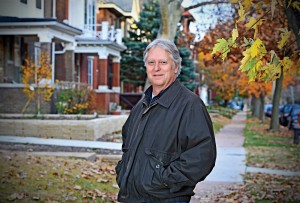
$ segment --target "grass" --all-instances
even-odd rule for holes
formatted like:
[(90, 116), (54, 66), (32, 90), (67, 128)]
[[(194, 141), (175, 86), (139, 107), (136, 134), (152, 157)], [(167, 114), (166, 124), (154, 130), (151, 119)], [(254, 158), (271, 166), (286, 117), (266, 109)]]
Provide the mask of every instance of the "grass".
[(221, 128), (225, 125), (230, 123), (231, 121), (230, 119), (219, 114), (211, 114), (211, 117), (213, 125), (214, 132), (215, 134), (220, 131)]
[[(273, 169), (295, 171), (300, 171), (300, 145), (293, 145), (293, 132), (285, 128), (281, 128), (280, 132), (272, 132), (269, 130), (269, 124), (270, 120), (266, 120), (262, 122), (257, 119), (249, 117), (247, 120), (246, 126), (244, 131), (245, 139), (244, 145), (247, 151), (246, 164), (248, 166), (252, 166)], [(245, 182), (245, 195), (252, 198), (253, 202), (300, 202), (300, 177), (274, 175), (255, 173), (247, 173), (244, 178)]]
[(238, 110), (232, 109), (227, 107), (217, 106), (208, 106), (207, 108), (209, 113), (217, 113), (222, 116), (230, 119), (238, 112), (240, 111)]
[(31, 156), (23, 152), (0, 152), (0, 159), (1, 163), (0, 168), (1, 179), (0, 192), (0, 202), (43, 202), (116, 202), (116, 194), (118, 190), (115, 181), (115, 174), (114, 167), (116, 163), (103, 160), (98, 160), (95, 162), (68, 158), (46, 157)]
[(247, 151), (247, 165), (252, 166), (268, 168), (275, 169), (279, 169), (296, 171), (300, 171), (300, 166), (299, 162), (300, 158), (300, 149), (299, 145), (293, 145), (293, 132), (283, 127), (280, 132), (272, 132), (268, 130), (270, 120), (266, 120), (262, 122), (257, 119), (251, 118), (247, 120), (246, 126), (244, 132), (245, 138), (244, 145)]

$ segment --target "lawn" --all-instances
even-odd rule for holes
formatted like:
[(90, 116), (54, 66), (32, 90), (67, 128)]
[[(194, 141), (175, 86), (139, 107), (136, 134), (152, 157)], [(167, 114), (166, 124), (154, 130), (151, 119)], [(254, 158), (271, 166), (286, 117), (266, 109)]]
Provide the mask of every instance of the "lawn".
[(300, 171), (300, 145), (293, 145), (293, 132), (288, 130), (287, 128), (281, 128), (280, 132), (272, 132), (268, 130), (270, 121), (268, 120), (261, 122), (257, 119), (250, 118), (247, 122), (244, 132), (245, 138), (244, 146), (246, 147), (247, 153), (247, 165), (252, 166), (275, 169), (287, 170), (296, 171)]
[[(300, 146), (293, 144), (293, 133), (282, 127), (280, 132), (270, 132), (268, 129), (270, 120), (266, 120), (262, 123), (257, 119), (248, 117), (244, 131), (245, 139), (244, 146), (246, 149), (247, 154), (246, 159), (246, 165), (250, 166), (274, 169), (296, 171), (300, 171)], [(292, 203), (300, 202), (300, 176), (290, 176), (274, 175), (259, 173), (246, 173), (244, 176), (244, 185), (230, 188), (231, 192), (224, 194), (217, 194), (212, 197), (211, 202), (219, 202), (217, 203), (230, 202), (277, 203), (285, 202)]]
[(1, 176), (0, 195), (0, 202), (24, 202), (28, 203), (33, 202), (104, 202), (116, 202), (116, 194), (118, 190), (115, 181), (115, 173), (114, 168), (116, 161), (103, 160), (99, 159), (95, 162), (77, 159), (50, 157), (45, 157), (31, 156), (24, 152), (0, 152), (0, 172)]

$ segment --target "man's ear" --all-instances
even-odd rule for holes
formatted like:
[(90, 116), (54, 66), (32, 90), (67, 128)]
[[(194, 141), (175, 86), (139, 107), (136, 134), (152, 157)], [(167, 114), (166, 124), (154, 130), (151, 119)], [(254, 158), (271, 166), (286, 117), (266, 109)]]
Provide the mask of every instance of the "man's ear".
[(176, 73), (177, 74), (179, 67), (178, 65), (175, 65), (174, 73)]

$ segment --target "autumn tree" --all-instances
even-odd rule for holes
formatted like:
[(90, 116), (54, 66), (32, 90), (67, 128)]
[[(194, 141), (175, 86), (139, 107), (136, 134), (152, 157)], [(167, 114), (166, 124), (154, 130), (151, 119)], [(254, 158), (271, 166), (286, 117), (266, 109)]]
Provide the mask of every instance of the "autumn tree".
[[(290, 0), (289, 3), (286, 1), (277, 0), (269, 1), (261, 1), (255, 4), (250, 0), (242, 0), (239, 4), (239, 9), (238, 11), (239, 17), (236, 21), (235, 27), (232, 31), (232, 35), (229, 39), (220, 38), (212, 51), (212, 54), (220, 53), (220, 55), (224, 60), (232, 48), (236, 48), (242, 45), (237, 44), (237, 39), (244, 38), (244, 43), (242, 46), (246, 48), (242, 50), (243, 57), (239, 70), (247, 72), (250, 82), (259, 79), (266, 81), (271, 81), (276, 80), (276, 84), (273, 101), (272, 119), (270, 125), (270, 130), (279, 130), (278, 113), (279, 115), (279, 101), (282, 88), (283, 73), (289, 70), (293, 66), (299, 66), (299, 56), (291, 56), (297, 48), (293, 47), (293, 37), (292, 33), (288, 28), (288, 22), (286, 16), (280, 16), (285, 10), (288, 14), (288, 9), (293, 9), (299, 16), (299, 2)], [(275, 49), (267, 49), (267, 45), (264, 40), (265, 31), (260, 37), (259, 32), (259, 28), (262, 28), (274, 21), (279, 24), (277, 33), (272, 32), (272, 36), (279, 37), (272, 42), (278, 42), (276, 47), (271, 47)], [(245, 25), (247, 29), (246, 31), (253, 31), (252, 37), (248, 38), (244, 37), (244, 32), (239, 32), (239, 24)], [(266, 38), (267, 41), (270, 42), (270, 38)], [(274, 18), (275, 13), (279, 15)], [(296, 40), (298, 37), (298, 33), (296, 33)], [(295, 61), (293, 57), (298, 57)], [(237, 3), (237, 1), (232, 1), (233, 3)]]
[(36, 105), (36, 110), (37, 114), (41, 114), (41, 103), (45, 101), (49, 101), (53, 93), (54, 88), (51, 84), (52, 73), (52, 69), (49, 57), (47, 53), (42, 51), (37, 62), (32, 59), (26, 59), (25, 64), (22, 68), (22, 82), (25, 86), (23, 91), (27, 95), (28, 99), (22, 111), (23, 114), (31, 101), (34, 100)]
[[(233, 20), (229, 20), (225, 23), (220, 22), (206, 34), (196, 47), (199, 53), (199, 62), (204, 73), (210, 86), (216, 89), (218, 94), (226, 101), (229, 96), (233, 97), (234, 90), (238, 90), (240, 95), (244, 97), (251, 97), (255, 104), (252, 108), (253, 114), (263, 121), (264, 117), (264, 101), (266, 96), (271, 93), (272, 82), (266, 82), (261, 79), (256, 79), (255, 82), (249, 83), (249, 79), (246, 75), (246, 72), (237, 71), (243, 56), (239, 49), (241, 48), (232, 48), (231, 52), (228, 53), (225, 62), (219, 57), (212, 57), (210, 53), (214, 45), (219, 38), (231, 38), (231, 30), (235, 28), (234, 17)], [(260, 32), (258, 34), (261, 38), (265, 38), (267, 48), (271, 49), (277, 46), (278, 37), (274, 33), (274, 27), (276, 28), (280, 22), (272, 22), (266, 26), (260, 28)], [(239, 30), (243, 33), (245, 33), (245, 37), (250, 37), (254, 33), (246, 31), (247, 27), (240, 25)], [(230, 77), (229, 86), (227, 85), (228, 81), (228, 75), (235, 76), (237, 77)], [(239, 44), (243, 43), (242, 39), (240, 39)], [(218, 91), (221, 90), (228, 93), (228, 94)], [(231, 85), (235, 83), (235, 86)], [(221, 96), (225, 94), (225, 97)]]
[[(298, 48), (299, 49), (300, 42), (299, 29), (300, 25), (299, 14), (299, 1), (295, 0), (267, 0), (254, 2), (254, 0), (241, 0), (239, 3), (239, 14), (240, 18), (237, 21), (237, 26), (239, 22), (246, 24), (249, 30), (255, 29), (252, 38), (246, 38), (245, 45), (247, 51), (240, 49), (246, 56), (242, 63), (241, 70), (250, 71), (250, 80), (254, 80), (255, 76), (262, 77), (267, 77), (266, 73), (270, 70), (273, 73), (277, 71), (272, 77), (268, 78), (276, 81), (276, 85), (273, 100), (273, 106), (272, 119), (270, 125), (270, 129), (275, 130), (279, 130), (278, 115), (279, 99), (282, 87), (283, 67), (291, 67), (293, 62), (295, 67), (299, 67), (299, 61), (293, 60), (289, 57), (290, 51), (287, 52), (287, 48), (290, 48), (290, 40), (288, 43), (289, 36), (291, 33), (287, 28), (286, 24), (281, 27), (281, 39), (278, 45), (281, 47), (277, 48), (283, 53), (284, 57), (278, 56), (278, 52), (269, 52), (266, 54), (265, 50), (267, 51), (264, 44), (256, 35), (258, 29), (262, 24), (263, 18), (271, 16), (275, 16), (278, 10), (282, 10), (286, 14), (287, 24), (289, 25), (289, 29), (292, 30), (295, 36)], [(180, 15), (183, 9), (179, 6), (181, 6), (182, 0), (172, 0), (168, 1), (160, 0), (162, 20), (162, 26), (159, 35), (165, 38), (172, 39), (175, 37), (176, 29), (174, 25), (180, 19)], [(232, 48), (240, 48), (236, 45), (236, 41), (243, 37), (236, 26), (232, 31), (232, 37), (220, 40), (217, 46), (213, 51), (213, 53), (223, 50), (221, 57), (225, 58)], [(184, 8), (186, 10), (198, 8), (202, 8), (208, 5), (227, 5), (230, 3), (236, 4), (239, 0), (234, 0), (230, 1), (226, 0), (200, 0), (198, 1), (193, 1), (192, 4)], [(255, 11), (265, 11), (263, 15), (259, 12), (251, 18), (247, 18), (247, 23), (244, 22), (245, 16), (253, 9)], [(260, 72), (254, 71), (263, 66), (266, 71)], [(272, 18), (267, 19), (263, 22), (269, 22)], [(250, 50), (255, 51), (250, 54)], [(278, 75), (278, 72), (280, 68), (280, 72)]]

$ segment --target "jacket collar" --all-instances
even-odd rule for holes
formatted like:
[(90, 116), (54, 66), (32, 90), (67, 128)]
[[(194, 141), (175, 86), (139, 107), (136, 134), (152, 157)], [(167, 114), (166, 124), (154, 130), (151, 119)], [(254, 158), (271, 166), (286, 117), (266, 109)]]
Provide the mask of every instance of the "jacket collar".
[[(182, 86), (178, 80), (176, 79), (166, 90), (156, 102), (161, 105), (165, 107), (165, 108), (169, 108), (169, 107), (171, 104), (173, 102), (180, 91), (182, 87)], [(143, 103), (147, 105), (149, 104), (149, 102), (146, 95), (148, 95), (150, 91), (150, 96), (152, 93), (152, 86), (146, 90), (143, 100)]]

